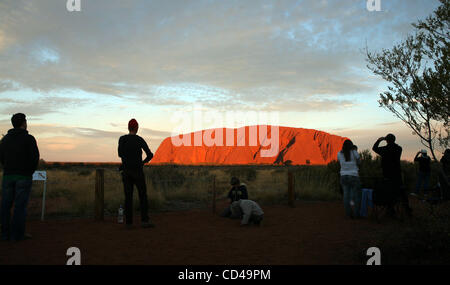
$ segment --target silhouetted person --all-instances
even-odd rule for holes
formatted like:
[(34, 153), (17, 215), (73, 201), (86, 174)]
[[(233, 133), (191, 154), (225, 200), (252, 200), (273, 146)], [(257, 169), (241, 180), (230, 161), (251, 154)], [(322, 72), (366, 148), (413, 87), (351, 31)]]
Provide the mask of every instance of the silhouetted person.
[[(403, 188), (400, 158), (402, 153), (402, 149), (399, 145), (395, 143), (396, 138), (393, 134), (389, 134), (385, 137), (380, 137), (375, 143), (372, 149), (373, 151), (381, 156), (381, 164), (383, 175), (385, 182), (386, 186), (390, 192), (391, 199), (390, 199), (388, 207), (388, 215), (395, 216), (394, 205), (395, 201), (394, 201), (397, 197), (401, 198), (404, 206), (410, 215), (411, 210), (409, 206), (408, 198), (405, 193)], [(387, 145), (380, 147), (379, 144), (385, 140)]]
[(442, 197), (445, 201), (446, 200), (450, 199), (450, 149), (446, 149), (443, 156), (440, 161), (442, 169), (442, 171), (440, 171), (439, 178), (440, 185), (442, 190)]
[(450, 149), (446, 149), (443, 156), (440, 161), (444, 174), (448, 177), (450, 176)]
[[(245, 184), (241, 184), (239, 179), (236, 177), (232, 177), (230, 183), (232, 187), (228, 194), (227, 198), (229, 199), (230, 205), (234, 202), (243, 199), (248, 199), (248, 194), (247, 189)], [(232, 217), (232, 214), (230, 206), (229, 206), (222, 212), (221, 216), (224, 217)], [(233, 218), (237, 218), (239, 217), (235, 217)]]
[(427, 155), (427, 151), (425, 150), (421, 150), (421, 151), (417, 153), (413, 161), (419, 163), (418, 177), (417, 180), (415, 193), (418, 194), (423, 186), (425, 192), (428, 188), (431, 172), (431, 158)]
[(344, 207), (346, 215), (351, 218), (358, 218), (360, 215), (361, 198), (361, 194), (359, 174), (359, 170), (358, 166), (360, 163), (360, 158), (356, 148), (350, 140), (345, 140), (342, 149), (338, 154), (337, 158), (340, 164), (340, 179), (343, 192)]
[(264, 213), (260, 206), (254, 201), (245, 199), (241, 199), (232, 203), (230, 207), (232, 212), (232, 215), (238, 217), (238, 216), (242, 217), (241, 226), (246, 226), (252, 224), (259, 226), (264, 217)]
[[(129, 134), (119, 138), (118, 154), (122, 161), (121, 169), (125, 196), (125, 216), (126, 224), (129, 228), (133, 223), (133, 189), (135, 184), (139, 194), (141, 217), (142, 226), (146, 228), (155, 226), (149, 222), (148, 209), (148, 202), (146, 184), (143, 168), (144, 164), (148, 163), (153, 157), (153, 155), (144, 139), (137, 135), (139, 126), (136, 120), (132, 118), (129, 122), (128, 126)], [(144, 150), (147, 156), (143, 161), (142, 159), (142, 150)]]
[[(25, 233), (26, 215), (26, 211), (32, 186), (32, 176), (37, 168), (39, 161), (39, 152), (35, 138), (28, 133), (26, 116), (20, 112), (12, 116), (11, 121), (14, 128), (9, 130), (0, 143), (0, 161), (4, 169), (2, 191), (1, 216), (1, 236), (2, 240), (13, 240), (17, 241), (30, 238), (32, 237)], [(11, 210), (14, 203), (13, 217), (11, 222)]]

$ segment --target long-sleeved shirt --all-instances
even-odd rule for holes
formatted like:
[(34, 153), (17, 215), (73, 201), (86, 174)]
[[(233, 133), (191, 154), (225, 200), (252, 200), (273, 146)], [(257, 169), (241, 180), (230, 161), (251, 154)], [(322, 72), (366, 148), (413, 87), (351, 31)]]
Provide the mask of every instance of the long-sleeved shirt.
[(40, 156), (35, 138), (29, 134), (27, 130), (19, 128), (15, 128), (8, 131), (7, 135), (4, 136), (0, 143), (0, 161), (4, 168), (4, 176), (13, 175), (25, 176), (31, 178), (32, 175), (37, 168)]
[(253, 215), (260, 216), (264, 214), (264, 213), (260, 206), (255, 202), (251, 200), (241, 199), (241, 200), (234, 202), (233, 201), (232, 207), (240, 207), (243, 217), (241, 221), (241, 225), (247, 225), (249, 222), (250, 217)]
[(448, 154), (444, 154), (440, 161), (442, 165), (443, 170), (445, 174), (445, 175), (450, 176), (450, 155)]
[(417, 156), (419, 155), (418, 153), (414, 159), (414, 162), (418, 162), (419, 164), (419, 171), (423, 173), (430, 173), (431, 171), (431, 158), (428, 156)]
[(352, 176), (358, 176), (358, 172), (359, 170), (358, 166), (358, 162), (360, 158), (358, 152), (355, 150), (351, 150), (350, 153), (350, 160), (348, 161), (345, 160), (345, 156), (343, 152), (339, 152), (337, 157), (340, 164), (340, 175), (343, 176), (347, 175)]
[(381, 156), (381, 164), (384, 177), (390, 179), (401, 181), (401, 167), (400, 160), (402, 152), (402, 148), (398, 145), (394, 143), (381, 147), (378, 146), (381, 141), (376, 141), (372, 149), (373, 151)]
[[(122, 166), (124, 170), (142, 170), (144, 164), (149, 162), (153, 157), (153, 155), (144, 139), (137, 135), (132, 135), (131, 134), (122, 136), (119, 140), (118, 151), (119, 158), (120, 156), (122, 160)], [(142, 149), (146, 153), (147, 157), (142, 161)]]

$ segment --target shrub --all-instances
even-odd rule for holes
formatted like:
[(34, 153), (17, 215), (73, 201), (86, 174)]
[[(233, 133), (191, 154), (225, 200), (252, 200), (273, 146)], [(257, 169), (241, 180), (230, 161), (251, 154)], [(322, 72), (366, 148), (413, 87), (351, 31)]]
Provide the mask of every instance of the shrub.
[(448, 202), (435, 207), (432, 212), (423, 208), (415, 210), (414, 218), (401, 226), (392, 226), (391, 230), (383, 232), (378, 238), (378, 243), (383, 254), (383, 264), (412, 264), (416, 265), (423, 264), (450, 264), (450, 245), (449, 241), (450, 235), (450, 204)]

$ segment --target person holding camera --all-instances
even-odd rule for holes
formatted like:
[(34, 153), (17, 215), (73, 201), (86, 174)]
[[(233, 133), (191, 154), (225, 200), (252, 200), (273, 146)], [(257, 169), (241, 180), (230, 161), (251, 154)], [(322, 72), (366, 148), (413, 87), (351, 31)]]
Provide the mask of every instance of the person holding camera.
[(413, 194), (419, 194), (423, 185), (424, 192), (428, 190), (429, 180), (430, 182), (431, 168), (431, 159), (427, 154), (427, 150), (423, 149), (417, 153), (413, 161), (419, 164), (419, 169), (418, 173), (415, 193), (410, 193)]
[[(402, 152), (402, 147), (395, 143), (396, 139), (395, 135), (389, 134), (384, 137), (380, 137), (373, 146), (372, 150), (376, 153), (381, 156), (381, 164), (383, 176), (385, 184), (389, 191), (392, 198), (388, 202), (388, 214), (393, 217), (395, 214), (394, 206), (396, 198), (400, 198), (405, 208), (409, 215), (411, 214), (411, 209), (409, 206), (408, 198), (403, 187), (401, 165), (400, 161)], [(386, 141), (386, 146), (379, 146), (382, 141)]]
[(359, 218), (360, 214), (361, 196), (360, 182), (359, 175), (359, 171), (360, 157), (357, 151), (357, 147), (353, 144), (351, 140), (345, 140), (343, 144), (342, 150), (338, 153), (337, 158), (339, 162), (340, 166), (340, 181), (343, 192), (344, 207), (347, 217), (352, 218)]

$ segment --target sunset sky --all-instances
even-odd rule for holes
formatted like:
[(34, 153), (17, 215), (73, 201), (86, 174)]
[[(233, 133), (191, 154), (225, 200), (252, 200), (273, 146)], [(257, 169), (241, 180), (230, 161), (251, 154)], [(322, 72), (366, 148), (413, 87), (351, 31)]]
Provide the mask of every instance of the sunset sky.
[[(351, 138), (360, 149), (370, 148), (377, 138), (393, 131), (404, 150), (403, 159), (411, 159), (422, 146), (416, 136), (389, 112), (378, 106), (379, 93), (386, 89), (386, 83), (369, 72), (362, 52), (366, 45), (372, 51), (389, 48), (413, 30), (411, 23), (428, 16), (440, 3), (436, 0), (381, 0), (382, 12), (368, 12), (365, 0), (239, 1), (217, 0), (170, 0), (158, 1), (136, 0), (81, 0), (81, 12), (67, 12), (65, 0), (44, 0), (34, 1), (0, 0), (0, 133), (5, 134), (11, 127), (10, 120), (12, 113), (21, 112), (27, 114), (30, 133), (36, 137), (43, 158), (48, 161), (117, 161), (117, 139), (127, 132), (127, 120), (136, 117), (142, 127), (140, 132), (154, 152), (163, 139), (171, 134), (178, 124), (173, 118), (175, 112), (192, 110), (196, 105), (207, 111), (257, 111), (278, 112), (280, 125), (316, 129)], [(224, 124), (220, 126), (205, 122), (204, 127), (236, 127)], [(268, 123), (256, 121), (248, 124)], [(187, 131), (196, 131), (194, 126)]]

